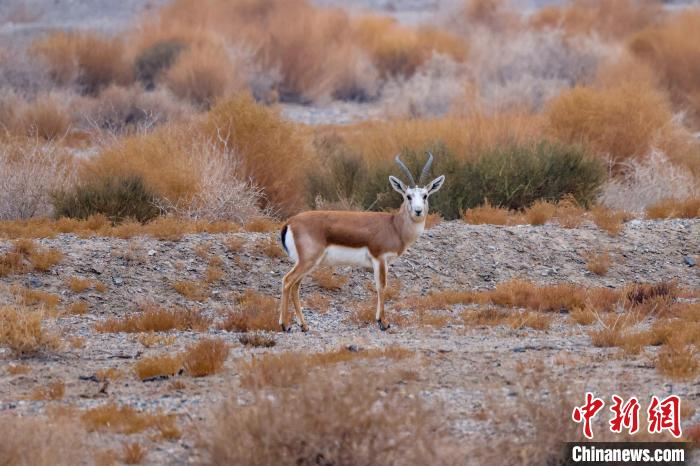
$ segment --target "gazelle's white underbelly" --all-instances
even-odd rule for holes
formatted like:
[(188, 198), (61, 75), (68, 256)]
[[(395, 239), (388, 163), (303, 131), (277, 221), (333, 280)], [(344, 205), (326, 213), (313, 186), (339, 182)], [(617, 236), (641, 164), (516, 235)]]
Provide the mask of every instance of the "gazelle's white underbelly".
[(333, 245), (327, 247), (321, 262), (324, 265), (350, 265), (366, 267), (371, 267), (372, 263), (371, 256), (367, 247), (356, 248)]

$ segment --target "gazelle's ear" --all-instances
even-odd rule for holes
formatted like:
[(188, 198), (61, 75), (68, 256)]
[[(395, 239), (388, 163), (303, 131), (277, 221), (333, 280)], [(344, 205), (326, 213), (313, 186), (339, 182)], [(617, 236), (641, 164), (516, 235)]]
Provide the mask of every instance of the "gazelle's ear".
[(445, 180), (445, 176), (441, 175), (426, 186), (425, 189), (428, 190), (428, 195), (430, 195), (438, 191), (442, 186)]
[(392, 188), (401, 194), (404, 195), (407, 188), (406, 187), (402, 181), (397, 178), (393, 176), (389, 176), (390, 186), (391, 184)]

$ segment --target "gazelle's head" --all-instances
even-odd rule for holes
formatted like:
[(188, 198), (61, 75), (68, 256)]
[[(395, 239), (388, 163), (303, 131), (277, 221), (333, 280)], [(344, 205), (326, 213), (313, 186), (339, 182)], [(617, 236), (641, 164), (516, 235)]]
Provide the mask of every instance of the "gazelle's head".
[(393, 176), (388, 177), (393, 189), (400, 193), (404, 199), (404, 206), (414, 222), (423, 222), (427, 215), (429, 206), (428, 197), (442, 188), (445, 178), (444, 174), (440, 176), (424, 186), (419, 186), (425, 176), (429, 173), (433, 158), (432, 153), (428, 152), (429, 157), (421, 173), (418, 184), (416, 183), (409, 169), (403, 163), (400, 159), (400, 155), (396, 155), (395, 160), (406, 175), (411, 185), (407, 187), (401, 180)]

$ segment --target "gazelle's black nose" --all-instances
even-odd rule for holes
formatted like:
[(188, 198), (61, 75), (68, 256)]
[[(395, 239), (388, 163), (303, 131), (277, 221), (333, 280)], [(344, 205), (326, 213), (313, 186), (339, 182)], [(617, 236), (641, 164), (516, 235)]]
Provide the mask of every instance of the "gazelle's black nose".
[(420, 216), (422, 214), (422, 210), (416, 210), (415, 212), (416, 216)]

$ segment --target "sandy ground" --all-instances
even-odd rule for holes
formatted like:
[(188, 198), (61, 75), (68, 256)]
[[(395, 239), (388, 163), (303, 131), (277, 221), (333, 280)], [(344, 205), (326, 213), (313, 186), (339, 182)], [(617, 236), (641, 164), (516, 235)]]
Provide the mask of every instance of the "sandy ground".
[[(146, 348), (131, 334), (97, 333), (92, 327), (97, 321), (135, 311), (139, 302), (153, 300), (164, 305), (181, 304), (214, 316), (233, 302), (233, 294), (249, 289), (277, 297), (281, 276), (291, 267), (288, 258), (268, 258), (253, 246), (267, 234), (236, 233), (247, 242), (239, 253), (229, 252), (222, 244), (229, 235), (189, 235), (177, 243), (152, 239), (79, 238), (69, 235), (39, 241), (43, 245), (59, 248), (66, 257), (48, 273), (2, 278), (1, 299), (9, 300), (8, 286), (15, 283), (61, 295), (63, 304), (82, 298), (91, 304), (87, 315), (57, 318), (55, 325), (65, 339), (84, 337), (85, 347), (76, 349), (67, 345), (55, 354), (20, 361), (32, 367), (28, 374), (11, 375), (0, 369), (0, 411), (30, 416), (44, 412), (49, 405), (70, 405), (84, 410), (111, 400), (145, 410), (175, 413), (185, 433), (179, 441), (150, 441), (147, 435), (135, 435), (149, 447), (148, 464), (186, 464), (197, 459), (194, 434), (202, 413), (215, 408), (224, 397), (241, 390), (239, 362), (255, 353), (291, 351), (317, 352), (353, 345), (363, 348), (405, 347), (416, 353), (410, 365), (421, 368), (415, 383), (426, 397), (443, 401), (448, 408), (450, 428), (459, 439), (488, 435), (490, 426), (477, 416), (490, 396), (515, 396), (524, 372), (537, 369), (547, 380), (566, 381), (575, 394), (591, 390), (599, 394), (626, 393), (644, 397), (676, 393), (687, 403), (700, 408), (700, 381), (671, 382), (658, 373), (652, 364), (658, 348), (650, 347), (637, 356), (621, 356), (618, 350), (592, 347), (588, 332), (591, 328), (572, 324), (565, 313), (555, 315), (553, 326), (547, 331), (499, 327), (467, 327), (455, 323), (439, 328), (397, 325), (397, 313), (410, 318), (411, 310), (395, 311), (389, 302), (388, 320), (396, 322), (387, 333), (349, 321), (351, 303), (359, 299), (372, 299), (371, 273), (342, 268), (336, 272), (351, 278), (339, 291), (322, 290), (310, 279), (302, 286), (302, 299), (318, 292), (332, 300), (326, 313), (305, 309), (311, 331), (274, 335), (278, 344), (272, 349), (249, 349), (238, 342), (239, 335), (212, 328), (204, 332), (176, 332), (173, 346)], [(700, 267), (688, 267), (683, 259), (700, 255), (700, 220), (650, 221), (631, 221), (619, 236), (612, 238), (589, 223), (570, 231), (554, 225), (505, 227), (466, 225), (460, 222), (445, 222), (427, 231), (414, 247), (392, 265), (391, 276), (403, 285), (398, 300), (440, 289), (487, 289), (513, 277), (541, 283), (573, 283), (585, 286), (622, 287), (625, 283), (673, 280), (687, 289), (700, 289)], [(174, 378), (182, 383), (174, 389), (171, 380), (140, 382), (133, 373), (133, 365), (140, 357), (179, 350), (206, 335), (220, 337), (233, 346), (223, 373), (198, 379), (182, 375)], [(195, 252), (204, 245), (224, 262), (225, 278), (213, 287), (211, 298), (204, 302), (187, 301), (170, 287), (171, 280), (201, 279), (208, 262)], [(608, 250), (615, 263), (603, 278), (586, 271), (585, 252)], [(56, 380), (65, 381), (66, 395), (61, 401), (30, 401), (32, 390)], [(101, 281), (109, 286), (106, 292), (87, 291), (76, 295), (67, 288), (66, 281), (74, 276)], [(126, 375), (101, 392), (102, 385), (86, 378), (107, 367), (121, 369)], [(123, 435), (92, 435), (89, 441), (98, 449), (120, 446)], [(700, 422), (700, 411), (684, 424)], [(455, 317), (464, 307), (443, 311)], [(0, 350), (4, 365), (14, 361)], [(394, 363), (378, 360), (375, 365)]]

